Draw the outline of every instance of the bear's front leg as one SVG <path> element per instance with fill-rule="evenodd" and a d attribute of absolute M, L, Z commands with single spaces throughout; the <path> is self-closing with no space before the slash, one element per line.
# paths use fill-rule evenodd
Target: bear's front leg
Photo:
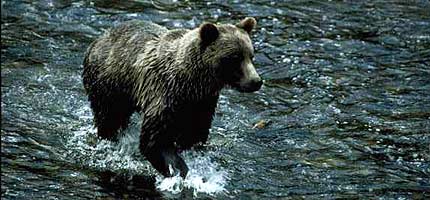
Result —
<path fill-rule="evenodd" d="M 167 177 L 172 177 L 179 173 L 181 177 L 185 178 L 188 172 L 188 168 L 185 162 L 181 157 L 178 152 L 177 148 L 175 144 L 176 137 L 176 131 L 171 129 L 171 127 L 167 125 L 171 124 L 171 119 L 172 114 L 165 110 L 159 114 L 154 116 L 147 115 L 143 116 L 142 128 L 141 132 L 140 145 L 140 151 L 147 159 L 158 172 Z"/>
<path fill-rule="evenodd" d="M 182 159 L 178 153 L 175 148 L 154 148 L 149 151 L 145 152 L 145 156 L 155 169 L 160 172 L 163 176 L 167 177 L 171 177 L 177 175 L 175 174 L 180 174 L 181 177 L 185 178 L 188 172 L 188 168 L 186 164 L 183 159 Z"/>
<path fill-rule="evenodd" d="M 207 141 L 209 133 L 209 129 L 202 129 L 200 130 L 194 130 L 182 131 L 182 134 L 178 137 L 177 142 L 176 142 L 180 149 L 181 150 L 187 150 L 192 148 L 201 150 L 205 149 L 205 145 Z"/>

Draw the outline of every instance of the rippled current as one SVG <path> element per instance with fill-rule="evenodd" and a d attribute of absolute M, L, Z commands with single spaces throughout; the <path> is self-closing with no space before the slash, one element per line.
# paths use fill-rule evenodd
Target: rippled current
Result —
<path fill-rule="evenodd" d="M 151 197 L 164 199 L 181 198 L 237 199 L 333 199 L 337 198 L 430 199 L 430 2 L 425 0 L 312 1 L 308 0 L 270 1 L 177 1 L 173 0 L 151 1 L 71 1 L 67 0 L 15 1 L 1 0 L 1 199 L 133 199 Z M 137 150 L 139 127 L 138 115 L 134 116 L 130 127 L 118 143 L 97 139 L 92 123 L 92 115 L 83 87 L 81 77 L 84 52 L 90 43 L 109 28 L 121 22 L 133 19 L 148 20 L 170 28 L 193 28 L 205 21 L 224 23 L 234 23 L 246 16 L 254 16 L 258 22 L 258 27 L 252 36 L 256 52 L 255 64 L 265 83 L 260 92 L 245 94 L 226 89 L 221 94 L 207 149 L 190 151 L 183 154 L 190 167 L 190 175 L 185 181 L 178 178 L 164 179 L 153 170 Z"/>

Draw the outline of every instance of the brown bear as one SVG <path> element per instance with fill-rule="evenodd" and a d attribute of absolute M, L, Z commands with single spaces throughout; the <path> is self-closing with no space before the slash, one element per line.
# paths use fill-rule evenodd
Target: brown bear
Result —
<path fill-rule="evenodd" d="M 236 25 L 204 23 L 199 27 L 192 30 L 181 29 L 169 30 L 161 26 L 146 21 L 134 21 L 125 23 L 114 28 L 93 42 L 89 47 L 86 53 L 83 65 L 83 83 L 90 102 L 98 135 L 105 139 L 115 139 L 118 131 L 127 127 L 131 114 L 136 111 L 141 113 L 142 123 L 140 141 L 140 151 L 153 166 L 157 170 L 165 176 L 172 176 L 179 173 L 184 178 L 189 169 L 178 153 L 182 150 L 188 149 L 198 143 L 206 143 L 220 91 L 223 87 L 228 86 L 243 92 L 251 92 L 259 90 L 262 85 L 262 80 L 257 73 L 252 62 L 254 51 L 249 35 L 256 25 L 256 19 L 247 17 Z"/>

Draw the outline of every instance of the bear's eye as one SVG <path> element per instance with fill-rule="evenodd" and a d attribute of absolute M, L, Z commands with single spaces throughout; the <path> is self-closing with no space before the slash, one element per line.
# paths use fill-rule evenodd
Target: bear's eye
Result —
<path fill-rule="evenodd" d="M 229 56 L 228 59 L 230 63 L 235 64 L 240 64 L 238 63 L 242 62 L 243 58 L 243 56 L 239 54 L 233 54 Z"/>

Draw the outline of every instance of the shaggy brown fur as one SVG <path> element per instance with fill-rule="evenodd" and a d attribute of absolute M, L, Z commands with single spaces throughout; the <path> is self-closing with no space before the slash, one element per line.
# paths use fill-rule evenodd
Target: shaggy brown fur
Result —
<path fill-rule="evenodd" d="M 200 142 L 205 143 L 209 134 L 209 130 L 218 99 L 220 90 L 227 85 L 244 92 L 251 92 L 259 89 L 262 83 L 252 64 L 253 49 L 249 34 L 256 24 L 255 18 L 246 18 L 236 25 L 217 25 L 209 23 L 205 23 L 193 30 L 186 30 L 182 29 L 170 30 L 150 22 L 136 21 L 125 23 L 113 29 L 92 43 L 88 49 L 84 61 L 83 82 L 90 101 L 94 116 L 94 121 L 100 137 L 114 140 L 118 131 L 127 127 L 129 119 L 133 112 L 138 111 L 142 116 L 142 124 L 140 150 L 157 170 L 166 176 L 171 176 L 178 172 L 185 178 L 188 169 L 185 163 L 178 153 L 179 149 L 188 149 Z"/>

